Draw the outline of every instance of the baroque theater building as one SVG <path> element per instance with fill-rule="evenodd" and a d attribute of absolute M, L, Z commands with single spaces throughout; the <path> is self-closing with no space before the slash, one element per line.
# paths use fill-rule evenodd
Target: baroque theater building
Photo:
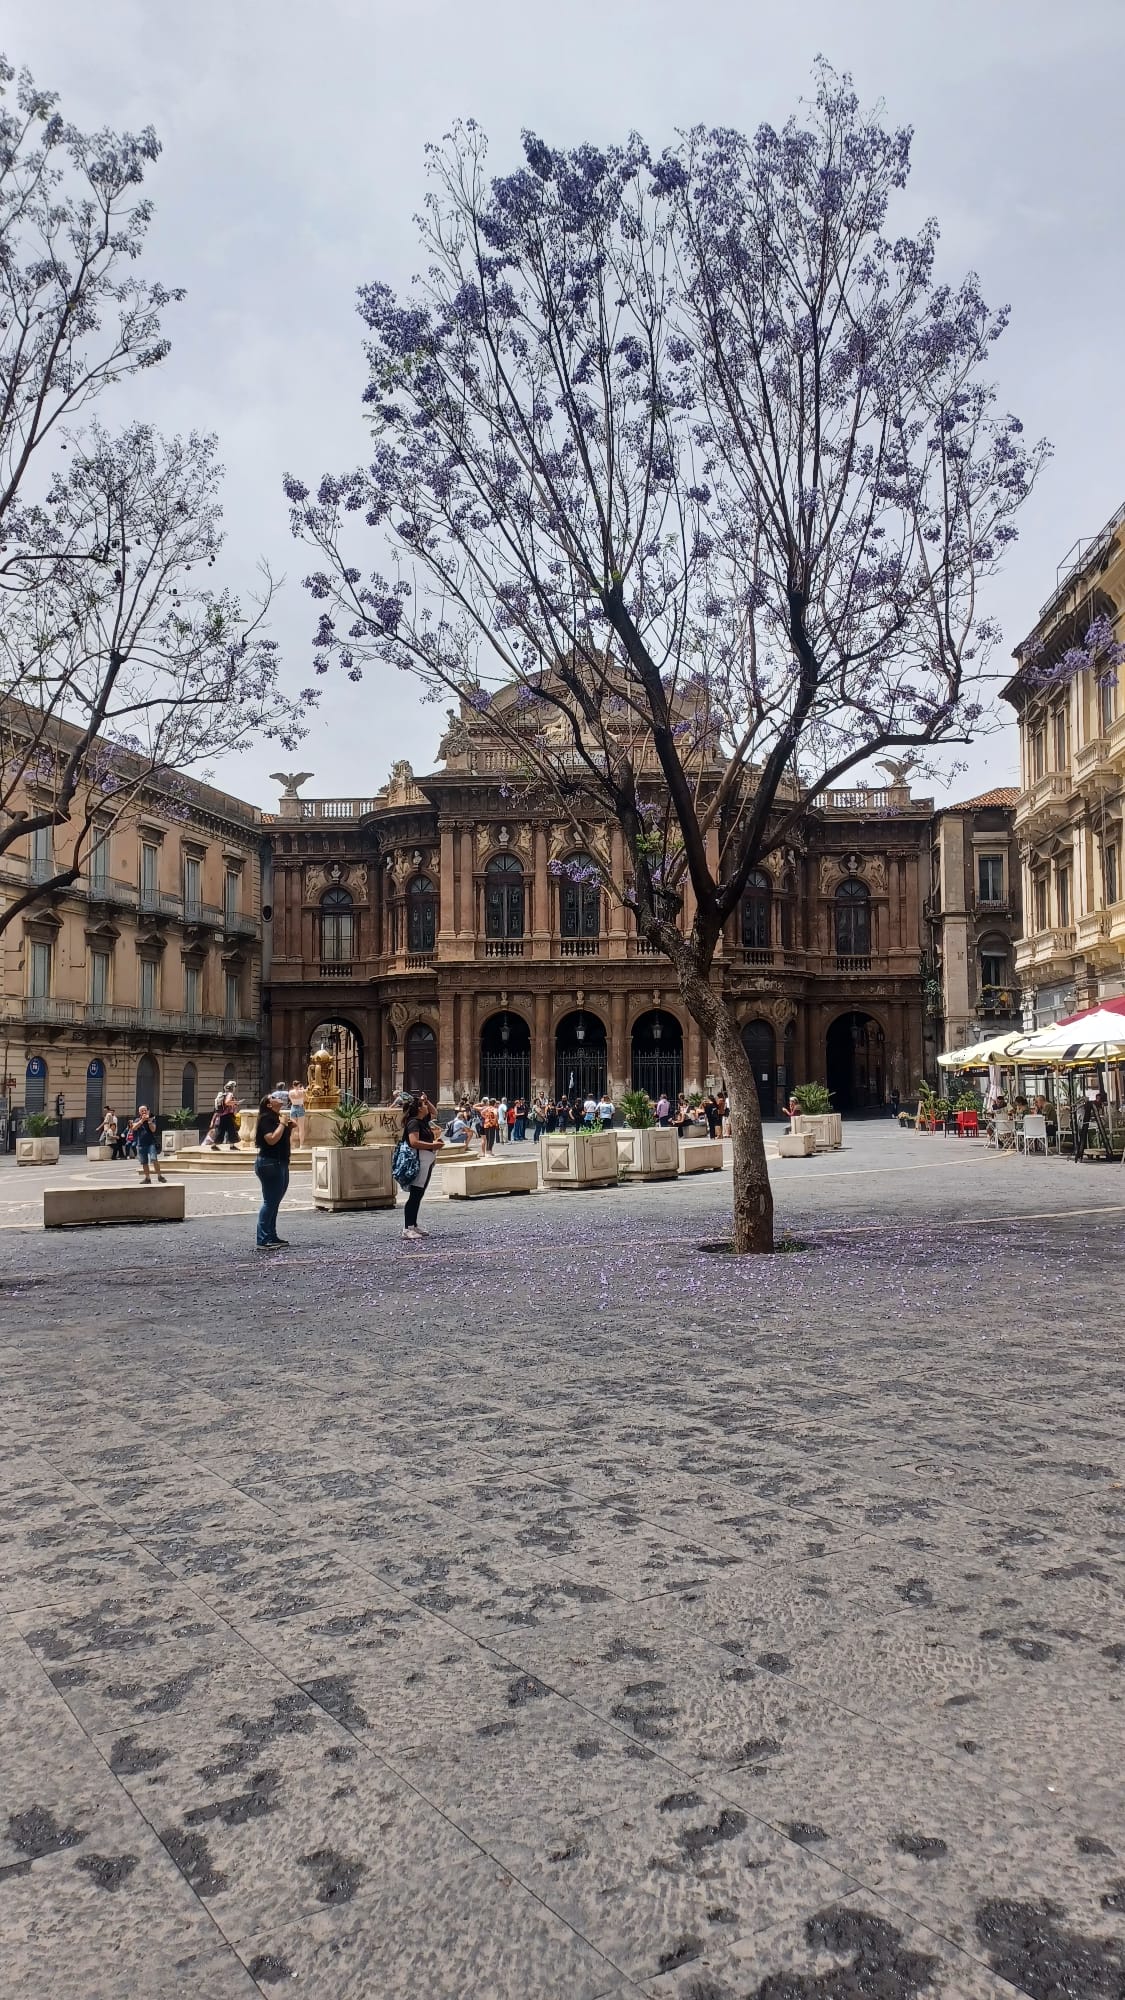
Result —
<path fill-rule="evenodd" d="M 632 915 L 603 883 L 627 883 L 626 847 L 622 830 L 591 813 L 577 829 L 525 788 L 518 751 L 485 715 L 464 704 L 450 719 L 434 771 L 421 776 L 399 761 L 382 791 L 364 798 L 303 798 L 291 780 L 275 815 L 263 815 L 263 911 L 266 921 L 262 1040 L 271 1077 L 303 1075 L 310 1051 L 324 1041 L 336 1054 L 340 1085 L 377 1102 L 402 1087 L 425 1090 L 444 1106 L 465 1093 L 532 1097 L 538 1093 L 701 1090 L 722 1083 L 716 1057 L 682 1002 L 669 961 L 637 935 Z M 733 1005 L 751 1059 L 763 1113 L 775 1116 L 798 1081 L 825 1080 L 842 1110 L 880 1106 L 895 1086 L 905 1096 L 925 1066 L 922 959 L 933 801 L 913 798 L 898 767 L 887 786 L 828 792 L 801 817 L 788 845 L 755 875 L 716 952 L 712 978 Z M 681 920 L 692 920 L 689 891 Z"/>

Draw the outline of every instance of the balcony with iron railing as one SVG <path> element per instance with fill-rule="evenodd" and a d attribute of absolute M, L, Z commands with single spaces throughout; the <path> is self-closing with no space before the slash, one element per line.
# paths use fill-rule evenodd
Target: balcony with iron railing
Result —
<path fill-rule="evenodd" d="M 998 1017 L 1016 1017 L 1019 1013 L 1018 993 L 1013 987 L 986 985 L 980 989 L 978 1012 L 984 1017 L 990 1019 Z"/>

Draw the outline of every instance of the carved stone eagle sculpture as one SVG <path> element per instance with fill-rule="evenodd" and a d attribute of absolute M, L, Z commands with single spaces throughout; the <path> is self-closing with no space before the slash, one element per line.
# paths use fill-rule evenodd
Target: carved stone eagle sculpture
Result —
<path fill-rule="evenodd" d="M 909 773 L 919 761 L 917 753 L 909 753 L 901 759 L 887 758 L 876 760 L 877 767 L 885 770 L 890 774 L 892 785 L 899 786 L 905 784 Z"/>
<path fill-rule="evenodd" d="M 270 774 L 271 780 L 278 782 L 283 786 L 283 797 L 294 798 L 298 797 L 298 788 L 312 777 L 314 773 L 306 771 L 287 774 L 278 772 Z"/>

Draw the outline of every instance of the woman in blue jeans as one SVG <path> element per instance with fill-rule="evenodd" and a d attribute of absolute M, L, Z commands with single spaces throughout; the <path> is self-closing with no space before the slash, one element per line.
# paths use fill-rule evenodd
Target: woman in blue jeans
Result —
<path fill-rule="evenodd" d="M 288 1110 L 282 1108 L 279 1095 L 271 1093 L 261 1099 L 255 1134 L 257 1153 L 255 1169 L 262 1191 L 262 1202 L 257 1221 L 256 1247 L 261 1251 L 286 1246 L 285 1241 L 277 1236 L 277 1218 L 280 1205 L 288 1188 L 290 1168 L 291 1120 Z"/>

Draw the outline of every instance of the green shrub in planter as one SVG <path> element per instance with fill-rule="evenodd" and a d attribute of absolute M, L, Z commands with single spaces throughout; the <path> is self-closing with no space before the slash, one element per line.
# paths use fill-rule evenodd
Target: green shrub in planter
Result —
<path fill-rule="evenodd" d="M 802 1112 L 808 1115 L 830 1115 L 833 1109 L 832 1094 L 820 1081 L 796 1085 L 792 1093 Z"/>
<path fill-rule="evenodd" d="M 197 1112 L 185 1106 L 180 1106 L 173 1110 L 169 1115 L 167 1122 L 175 1129 L 186 1129 L 197 1124 Z"/>
<path fill-rule="evenodd" d="M 347 1099 L 335 1109 L 334 1118 L 337 1145 L 347 1148 L 359 1148 L 365 1145 L 367 1136 L 366 1119 L 369 1107 L 363 1102 L 358 1103 Z"/>
<path fill-rule="evenodd" d="M 633 1090 L 623 1093 L 618 1107 L 625 1127 L 637 1130 L 653 1129 L 656 1122 L 652 1104 L 646 1092 L 639 1090 Z"/>
<path fill-rule="evenodd" d="M 45 1112 L 33 1112 L 25 1115 L 21 1128 L 21 1136 L 32 1138 L 41 1138 L 49 1136 L 53 1121 L 50 1115 Z"/>

